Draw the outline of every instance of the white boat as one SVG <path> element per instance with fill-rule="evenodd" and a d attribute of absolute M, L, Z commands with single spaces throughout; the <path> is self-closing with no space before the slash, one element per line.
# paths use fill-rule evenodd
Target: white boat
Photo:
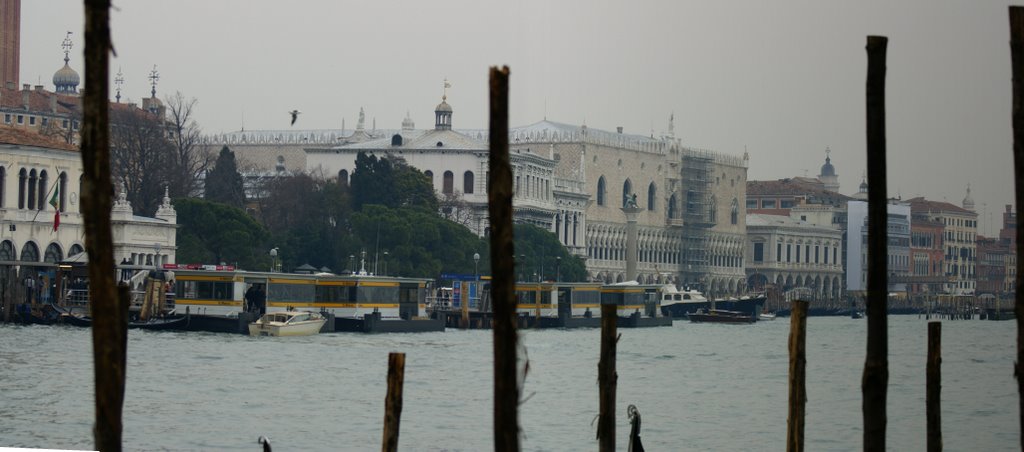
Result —
<path fill-rule="evenodd" d="M 776 318 L 776 314 L 774 313 L 763 312 L 759 314 L 758 320 L 761 321 L 766 321 L 773 320 Z"/>
<path fill-rule="evenodd" d="M 318 313 L 309 311 L 280 311 L 265 314 L 258 321 L 249 324 L 249 332 L 251 336 L 302 336 L 318 334 L 325 323 L 327 319 Z"/>

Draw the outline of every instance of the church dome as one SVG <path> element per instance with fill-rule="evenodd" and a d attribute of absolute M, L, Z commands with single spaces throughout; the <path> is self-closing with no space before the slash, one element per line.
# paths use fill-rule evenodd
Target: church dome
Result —
<path fill-rule="evenodd" d="M 69 66 L 66 61 L 64 66 L 55 73 L 53 77 L 53 82 L 58 93 L 71 92 L 77 92 L 77 87 L 80 83 L 80 77 L 78 73 Z"/>
<path fill-rule="evenodd" d="M 820 174 L 823 176 L 834 176 L 836 175 L 834 167 L 830 162 L 830 157 L 826 157 L 826 162 L 821 168 Z"/>
<path fill-rule="evenodd" d="M 966 195 L 962 202 L 962 207 L 967 210 L 974 211 L 975 205 L 974 201 L 971 195 L 970 185 L 968 184 L 967 188 Z"/>
<path fill-rule="evenodd" d="M 451 113 L 452 109 L 450 105 L 448 104 L 447 103 L 445 99 L 443 99 L 441 103 L 437 105 L 436 109 L 435 107 L 435 112 L 446 112 Z"/>

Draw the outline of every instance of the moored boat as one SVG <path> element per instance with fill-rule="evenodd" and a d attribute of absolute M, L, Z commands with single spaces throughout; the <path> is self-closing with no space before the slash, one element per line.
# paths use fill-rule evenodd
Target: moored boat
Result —
<path fill-rule="evenodd" d="M 304 336 L 318 334 L 326 322 L 326 318 L 316 312 L 306 311 L 281 311 L 265 314 L 257 321 L 249 324 L 249 332 L 251 336 Z"/>
<path fill-rule="evenodd" d="M 695 312 L 688 313 L 687 315 L 691 322 L 698 323 L 722 323 L 737 324 L 754 323 L 756 319 L 751 315 L 736 311 L 722 310 L 715 309 L 705 310 L 702 309 Z"/>

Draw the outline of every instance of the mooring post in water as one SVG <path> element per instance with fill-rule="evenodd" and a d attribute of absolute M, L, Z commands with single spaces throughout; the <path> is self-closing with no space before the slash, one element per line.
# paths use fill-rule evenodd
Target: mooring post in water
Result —
<path fill-rule="evenodd" d="M 939 452 L 943 450 L 941 427 L 940 397 L 941 391 L 941 322 L 928 322 L 928 351 L 926 375 L 926 407 L 927 429 L 927 451 L 932 452 Z"/>
<path fill-rule="evenodd" d="M 617 307 L 616 302 L 613 298 L 603 299 L 601 306 L 601 333 L 600 356 L 598 368 L 599 400 L 599 413 L 597 434 L 600 452 L 615 452 L 615 404 L 617 384 L 616 361 L 616 352 L 618 336 L 617 331 Z"/>
<path fill-rule="evenodd" d="M 398 451 L 398 445 L 403 398 L 405 353 L 391 352 L 388 358 L 387 391 L 386 398 L 382 448 L 382 452 L 394 452 Z"/>
<path fill-rule="evenodd" d="M 864 451 L 884 451 L 886 447 L 886 408 L 888 373 L 887 348 L 887 224 L 886 145 L 885 118 L 885 85 L 887 38 L 880 36 L 868 36 L 866 49 L 868 57 L 866 92 L 867 164 L 868 172 L 868 241 L 867 352 L 862 380 L 864 436 Z"/>
<path fill-rule="evenodd" d="M 804 450 L 804 435 L 806 395 L 805 377 L 806 359 L 806 325 L 808 301 L 796 300 L 791 304 L 791 328 L 789 340 L 789 408 L 787 430 L 787 452 L 798 452 Z"/>
<path fill-rule="evenodd" d="M 494 431 L 495 451 L 519 451 L 519 432 L 518 415 L 519 391 L 517 373 L 517 332 L 514 291 L 514 282 L 512 211 L 512 176 L 508 147 L 508 116 L 509 68 L 505 66 L 501 68 L 492 67 L 489 74 L 490 106 L 489 142 L 490 146 L 488 195 L 491 226 L 490 246 L 491 254 L 493 313 L 493 340 L 495 381 L 494 390 Z"/>
<path fill-rule="evenodd" d="M 1010 39 L 1012 65 L 1012 115 L 1015 193 L 1015 202 L 1018 215 L 1024 210 L 1024 112 L 1022 108 L 1024 104 L 1024 7 L 1010 6 L 1009 11 L 1011 32 Z M 1016 276 L 1015 283 L 1016 291 L 1014 308 L 1018 330 L 1017 335 L 1017 358 L 1015 364 L 1015 374 L 1017 378 L 1019 398 L 1019 414 L 1021 446 L 1024 450 L 1024 366 L 1024 315 L 1024 259 L 1019 258 L 1024 255 L 1024 229 L 1016 227 Z"/>
<path fill-rule="evenodd" d="M 86 248 L 89 258 L 89 274 L 92 317 L 96 419 L 94 430 L 96 448 L 101 451 L 121 451 L 122 419 L 125 383 L 128 301 L 127 287 L 117 288 L 114 276 L 113 244 L 110 219 L 113 196 L 110 169 L 109 134 L 108 112 L 109 108 L 109 54 L 112 50 L 109 25 L 110 0 L 85 0 L 84 52 L 85 68 L 85 91 L 82 97 L 81 153 L 83 162 L 81 201 Z"/>

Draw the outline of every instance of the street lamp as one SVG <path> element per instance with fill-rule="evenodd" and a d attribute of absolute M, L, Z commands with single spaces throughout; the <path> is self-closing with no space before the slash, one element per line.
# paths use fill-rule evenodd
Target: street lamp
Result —
<path fill-rule="evenodd" d="M 350 255 L 349 258 L 349 266 L 348 264 L 349 273 L 351 274 L 355 273 L 354 266 L 354 255 Z"/>
<path fill-rule="evenodd" d="M 277 267 L 278 250 L 277 246 L 269 251 L 269 253 L 272 259 L 272 264 L 270 270 L 272 272 L 274 272 Z"/>
<path fill-rule="evenodd" d="M 383 253 L 384 259 L 384 263 L 383 261 L 384 267 L 384 276 L 388 275 L 387 267 L 388 261 L 387 262 L 388 256 L 388 251 L 385 250 Z"/>
<path fill-rule="evenodd" d="M 525 274 L 527 279 L 529 278 L 529 274 L 528 270 L 526 266 L 526 258 L 525 254 L 521 254 L 520 257 L 520 264 L 521 266 L 519 274 L 520 274 L 519 280 L 522 281 L 523 279 L 523 275 Z"/>
<path fill-rule="evenodd" d="M 479 253 L 475 253 L 473 254 L 474 266 L 474 280 L 477 281 L 479 280 L 478 269 L 478 265 L 480 258 L 480 257 Z"/>
<path fill-rule="evenodd" d="M 555 257 L 556 269 L 556 277 L 555 281 L 556 283 L 560 282 L 560 265 L 561 259 L 560 255 Z"/>

